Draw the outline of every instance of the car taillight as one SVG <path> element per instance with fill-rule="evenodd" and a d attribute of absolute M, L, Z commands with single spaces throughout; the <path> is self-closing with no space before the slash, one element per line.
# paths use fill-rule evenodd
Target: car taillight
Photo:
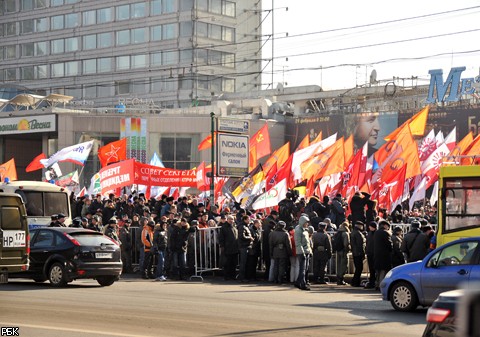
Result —
<path fill-rule="evenodd" d="M 441 323 L 448 317 L 450 313 L 450 309 L 446 309 L 432 308 L 432 307 L 428 309 L 427 314 L 427 322 L 434 323 Z"/>
<path fill-rule="evenodd" d="M 75 245 L 78 246 L 80 246 L 80 243 L 73 237 L 66 233 L 63 234 Z"/>
<path fill-rule="evenodd" d="M 30 255 L 30 236 L 28 233 L 26 241 L 27 251 L 27 255 Z"/>

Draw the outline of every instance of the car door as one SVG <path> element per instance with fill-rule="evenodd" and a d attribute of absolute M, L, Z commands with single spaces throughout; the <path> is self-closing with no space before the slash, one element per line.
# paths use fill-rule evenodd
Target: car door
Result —
<path fill-rule="evenodd" d="M 453 242 L 443 246 L 424 263 L 424 267 L 421 272 L 421 287 L 423 292 L 424 304 L 431 304 L 438 296 L 441 292 L 456 289 L 460 283 L 469 281 L 473 266 L 476 260 L 474 254 L 478 247 L 478 241 L 472 239 L 471 241 Z"/>
<path fill-rule="evenodd" d="M 50 255 L 55 245 L 55 234 L 52 230 L 44 229 L 38 229 L 36 235 L 32 238 L 30 256 L 30 266 L 29 270 L 33 273 L 42 273 L 44 264 Z"/>

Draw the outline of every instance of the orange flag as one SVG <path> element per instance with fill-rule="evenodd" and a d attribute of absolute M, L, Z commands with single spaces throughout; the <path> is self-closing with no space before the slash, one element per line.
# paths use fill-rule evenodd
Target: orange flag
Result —
<path fill-rule="evenodd" d="M 301 164 L 302 178 L 305 179 L 309 179 L 313 177 L 316 180 L 334 173 L 343 172 L 345 163 L 344 162 L 344 140 L 341 136 L 334 144 L 305 162 Z"/>
<path fill-rule="evenodd" d="M 121 139 L 110 143 L 102 147 L 98 151 L 98 156 L 102 167 L 106 166 L 110 163 L 115 163 L 127 159 L 126 155 L 127 149 L 127 141 L 126 137 Z"/>
<path fill-rule="evenodd" d="M 463 156 L 479 156 L 480 154 L 480 134 L 478 134 L 462 153 Z M 473 163 L 473 158 L 462 158 L 461 160 L 461 164 L 464 165 L 472 165 Z"/>
<path fill-rule="evenodd" d="M 322 131 L 320 131 L 316 138 L 311 142 L 309 143 L 312 144 L 317 143 L 321 141 L 322 139 Z"/>
<path fill-rule="evenodd" d="M 257 154 L 257 150 L 256 146 L 252 146 L 254 147 L 250 147 L 249 158 L 249 172 L 253 170 L 254 168 L 258 166 Z"/>
<path fill-rule="evenodd" d="M 309 136 L 309 134 L 307 134 L 302 140 L 298 146 L 296 150 L 297 151 L 307 147 L 310 145 Z"/>
<path fill-rule="evenodd" d="M 385 165 L 387 160 L 391 164 L 395 163 L 394 167 L 400 168 L 407 163 L 407 169 L 405 179 L 408 179 L 421 173 L 420 164 L 417 145 L 410 131 L 409 123 L 405 123 L 400 129 L 393 138 L 384 144 L 375 154 L 375 159 L 380 167 Z"/>
<path fill-rule="evenodd" d="M 266 122 L 265 124 L 250 140 L 250 148 L 256 147 L 256 158 L 257 160 L 271 153 L 270 136 L 269 137 L 268 125 Z"/>
<path fill-rule="evenodd" d="M 430 106 L 428 105 L 420 111 L 409 119 L 398 128 L 394 130 L 394 131 L 384 138 L 387 141 L 391 140 L 397 137 L 398 133 L 403 129 L 405 125 L 409 125 L 412 136 L 423 136 L 425 131 L 426 122 L 428 117 Z"/>
<path fill-rule="evenodd" d="M 281 167 L 285 162 L 288 158 L 290 153 L 290 142 L 287 142 L 273 153 L 262 166 L 265 174 L 267 174 L 275 163 L 277 163 L 277 167 Z"/>
<path fill-rule="evenodd" d="M 345 155 L 344 161 L 346 164 L 350 163 L 353 157 L 354 153 L 354 146 L 353 135 L 350 135 L 344 142 L 344 157 Z"/>
<path fill-rule="evenodd" d="M 14 158 L 13 158 L 8 161 L 0 165 L 0 177 L 1 181 L 5 181 L 6 177 L 7 178 L 11 181 L 17 180 L 17 173 Z"/>
<path fill-rule="evenodd" d="M 45 154 L 43 153 L 41 153 L 41 154 L 35 157 L 32 161 L 26 168 L 26 172 L 30 172 L 41 169 L 45 168 L 45 166 L 39 161 L 47 158 Z"/>
<path fill-rule="evenodd" d="M 200 151 L 208 149 L 212 147 L 212 137 L 210 133 L 206 138 L 202 140 L 198 146 L 198 151 Z M 216 132 L 214 132 L 214 144 L 216 141 Z"/>

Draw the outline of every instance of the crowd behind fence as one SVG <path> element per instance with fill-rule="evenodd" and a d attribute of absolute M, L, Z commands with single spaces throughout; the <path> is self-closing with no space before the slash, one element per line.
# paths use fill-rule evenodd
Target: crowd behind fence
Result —
<path fill-rule="evenodd" d="M 211 227 L 207 228 L 197 228 L 194 234 L 194 251 L 187 254 L 194 262 L 191 278 L 195 278 L 203 280 L 203 274 L 223 270 L 222 259 L 220 252 L 218 237 L 219 231 L 221 227 Z M 140 241 L 139 239 L 142 229 L 139 227 L 131 227 L 132 239 L 132 261 L 134 266 L 134 270 L 137 271 L 142 268 L 139 264 L 141 253 L 143 246 L 139 246 Z M 336 254 L 333 254 L 326 267 L 326 274 L 329 279 L 336 274 L 337 268 L 337 263 Z M 390 228 L 398 227 L 402 228 L 404 234 L 411 230 L 411 224 L 397 223 L 399 224 L 392 224 Z M 348 256 L 347 274 L 352 274 L 354 269 L 353 264 L 353 259 L 350 252 Z M 368 264 L 365 257 L 364 264 L 363 273 L 369 273 Z M 333 237 L 335 231 L 329 231 L 326 233 Z M 432 227 L 436 232 L 437 225 L 433 224 Z M 262 269 L 261 263 L 258 268 Z M 311 269 L 313 264 L 309 264 Z M 263 261 L 263 255 L 260 260 Z"/>

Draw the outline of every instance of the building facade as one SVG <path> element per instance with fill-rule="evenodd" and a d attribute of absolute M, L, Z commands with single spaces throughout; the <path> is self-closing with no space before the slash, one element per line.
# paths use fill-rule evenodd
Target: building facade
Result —
<path fill-rule="evenodd" d="M 89 101 L 101 109 L 115 106 L 131 97 L 149 104 L 156 109 L 185 107 L 209 103 L 213 97 L 230 92 L 245 92 L 260 89 L 261 53 L 261 17 L 260 2 L 255 0 L 118 0 L 0 0 L 0 82 L 25 86 L 43 95 L 57 93 L 72 96 L 75 101 Z"/>

